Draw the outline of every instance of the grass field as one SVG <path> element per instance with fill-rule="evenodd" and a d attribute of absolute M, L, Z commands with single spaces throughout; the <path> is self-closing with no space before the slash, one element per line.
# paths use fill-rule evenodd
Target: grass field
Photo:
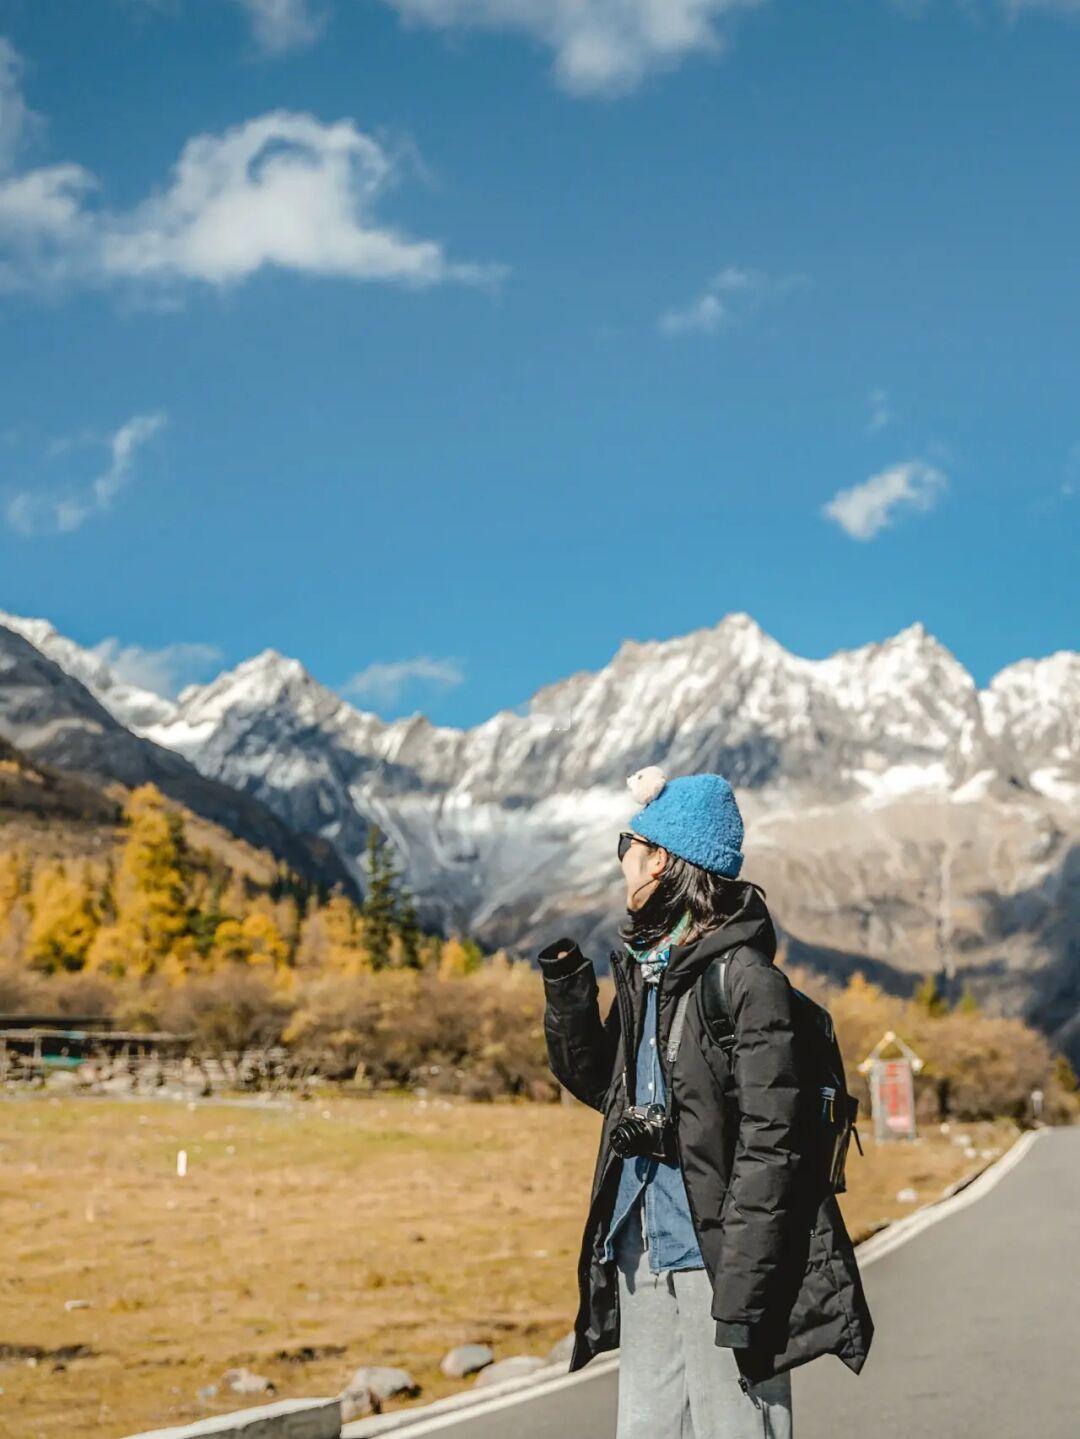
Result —
<path fill-rule="evenodd" d="M 243 1364 L 273 1380 L 279 1397 L 335 1394 L 361 1363 L 406 1366 L 423 1388 L 418 1404 L 471 1385 L 442 1377 L 437 1364 L 449 1346 L 469 1340 L 488 1341 L 498 1357 L 546 1351 L 572 1324 L 577 1301 L 575 1269 L 601 1117 L 583 1106 L 420 1100 L 412 1096 L 319 1099 L 272 1108 L 222 1102 L 129 1101 L 41 1096 L 0 1099 L 0 1432 L 8 1439 L 110 1439 L 264 1401 L 225 1392 L 203 1402 L 197 1392 Z M 894 1197 L 903 1186 L 914 1186 L 920 1204 L 938 1196 L 945 1185 L 987 1163 L 951 1141 L 961 1131 L 977 1149 L 1005 1149 L 1017 1131 L 1004 1122 L 932 1129 L 914 1144 L 875 1145 L 860 1129 L 867 1157 L 852 1151 L 843 1208 L 853 1236 L 915 1207 Z M 56 1359 L 52 1351 L 86 1345 L 81 1355 Z M 178 1150 L 188 1151 L 188 1174 L 177 1177 Z M 35 1363 L 27 1345 L 46 1351 Z"/>

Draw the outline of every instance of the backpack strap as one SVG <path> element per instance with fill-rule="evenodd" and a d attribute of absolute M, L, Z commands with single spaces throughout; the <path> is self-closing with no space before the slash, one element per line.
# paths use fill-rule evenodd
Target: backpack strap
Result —
<path fill-rule="evenodd" d="M 707 1025 L 714 1031 L 714 1040 L 729 1056 L 735 1037 L 728 999 L 726 974 L 729 961 L 743 946 L 738 946 L 736 950 L 708 964 L 700 977 L 703 1009 Z M 677 1056 L 684 1026 L 686 1011 L 694 986 L 690 985 L 678 999 L 665 1053 L 669 1066 Z M 670 1094 L 666 1100 L 670 1105 Z"/>
<path fill-rule="evenodd" d="M 703 971 L 700 979 L 703 1015 L 711 1037 L 729 1056 L 734 1043 L 734 1030 L 728 991 L 728 969 L 737 956 L 744 952 L 751 956 L 756 956 L 768 962 L 769 958 L 750 944 L 738 944 L 733 949 L 709 963 Z"/>
<path fill-rule="evenodd" d="M 730 1052 L 730 1047 L 734 1042 L 734 1031 L 727 991 L 727 971 L 730 955 L 715 960 L 705 968 L 701 978 L 701 993 L 703 1014 L 711 1036 L 716 1043 Z"/>

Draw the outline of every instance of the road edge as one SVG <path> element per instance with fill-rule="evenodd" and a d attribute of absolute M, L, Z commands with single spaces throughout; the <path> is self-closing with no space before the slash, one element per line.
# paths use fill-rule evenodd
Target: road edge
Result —
<path fill-rule="evenodd" d="M 882 1257 L 933 1224 L 982 1197 L 997 1185 L 1004 1176 L 1020 1162 L 1040 1136 L 1048 1133 L 1050 1126 L 1023 1131 L 998 1158 L 990 1161 L 950 1187 L 945 1195 L 918 1208 L 910 1214 L 893 1221 L 854 1247 L 860 1268 Z"/>

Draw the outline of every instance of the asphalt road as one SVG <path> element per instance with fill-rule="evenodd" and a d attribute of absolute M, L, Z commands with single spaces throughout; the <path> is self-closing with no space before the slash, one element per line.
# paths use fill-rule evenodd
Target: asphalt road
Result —
<path fill-rule="evenodd" d="M 1080 1127 L 1045 1130 L 1024 1157 L 982 1198 L 936 1223 L 867 1267 L 863 1277 L 876 1331 L 863 1372 L 855 1377 L 831 1356 L 815 1361 L 793 1376 L 793 1409 L 797 1439 L 860 1435 L 882 1439 L 1080 1439 Z"/>
<path fill-rule="evenodd" d="M 1044 1131 L 1024 1156 L 987 1193 L 937 1221 L 864 1267 L 863 1280 L 877 1331 L 861 1375 L 855 1376 L 835 1356 L 826 1356 L 793 1372 L 794 1439 L 1057 1439 L 1080 1439 L 1080 1127 Z M 577 1374 L 490 1412 L 403 1430 L 402 1437 L 437 1431 L 453 1439 L 611 1439 L 615 1431 L 618 1367 L 603 1368 L 603 1355 Z"/>

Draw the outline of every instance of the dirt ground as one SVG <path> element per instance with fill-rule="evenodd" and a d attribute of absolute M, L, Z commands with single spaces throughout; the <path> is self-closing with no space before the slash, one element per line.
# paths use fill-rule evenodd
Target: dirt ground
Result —
<path fill-rule="evenodd" d="M 126 1100 L 41 1096 L 0 1098 L 0 1430 L 7 1439 L 112 1439 L 266 1401 L 221 1391 L 224 1370 L 244 1365 L 274 1381 L 277 1397 L 335 1395 L 361 1364 L 403 1365 L 422 1386 L 419 1404 L 472 1385 L 440 1375 L 439 1360 L 450 1346 L 468 1341 L 488 1342 L 498 1358 L 521 1353 L 543 1354 L 570 1329 L 577 1303 L 576 1263 L 599 1130 L 599 1116 L 583 1106 L 388 1097 L 294 1100 L 275 1108 L 249 1103 Z M 918 1141 L 877 1146 L 861 1126 L 865 1159 L 852 1148 L 842 1209 L 854 1238 L 938 1196 L 944 1187 L 1008 1147 L 1017 1130 L 1006 1122 L 926 1129 Z M 187 1153 L 187 1175 L 178 1177 L 177 1155 Z M 900 1202 L 896 1193 L 910 1185 L 918 1197 Z"/>

